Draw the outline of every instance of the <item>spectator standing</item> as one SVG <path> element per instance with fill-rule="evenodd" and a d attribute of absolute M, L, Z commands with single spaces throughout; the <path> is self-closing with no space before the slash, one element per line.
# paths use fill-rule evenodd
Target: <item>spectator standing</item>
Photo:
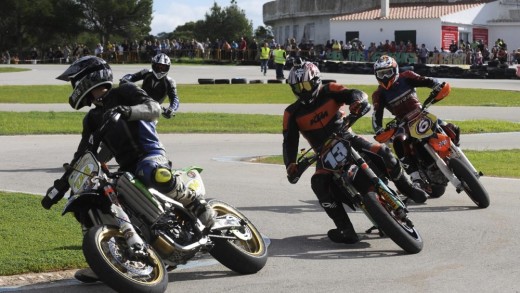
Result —
<path fill-rule="evenodd" d="M 63 50 L 62 50 L 60 46 L 59 45 L 54 53 L 54 58 L 58 59 L 58 62 L 61 64 L 63 62 L 64 56 Z"/>
<path fill-rule="evenodd" d="M 249 54 L 248 59 L 258 60 L 259 56 L 258 47 L 258 43 L 256 39 L 254 37 L 249 45 Z"/>
<path fill-rule="evenodd" d="M 5 50 L 4 54 L 3 55 L 3 59 L 5 64 L 10 64 L 11 62 L 11 58 L 10 54 L 8 50 Z"/>
<path fill-rule="evenodd" d="M 96 46 L 95 50 L 94 51 L 95 56 L 102 58 L 103 51 L 103 47 L 100 42 Z"/>
<path fill-rule="evenodd" d="M 30 57 L 32 60 L 36 60 L 38 57 L 38 52 L 36 48 L 34 46 L 30 52 Z"/>
<path fill-rule="evenodd" d="M 244 61 L 246 55 L 247 49 L 247 42 L 245 37 L 241 37 L 240 43 L 238 48 L 239 52 L 237 58 L 237 59 L 241 59 L 239 60 Z"/>
<path fill-rule="evenodd" d="M 269 45 L 266 41 L 263 46 L 261 48 L 260 54 L 261 72 L 263 72 L 264 77 L 265 76 L 267 71 L 268 66 L 268 62 L 271 56 L 271 48 L 270 50 Z"/>
<path fill-rule="evenodd" d="M 458 50 L 458 46 L 454 40 L 452 40 L 450 45 L 449 46 L 449 52 L 454 53 L 456 53 Z"/>
<path fill-rule="evenodd" d="M 285 65 L 286 59 L 287 58 L 286 51 L 282 48 L 280 44 L 276 44 L 276 48 L 273 52 L 274 61 L 276 69 L 276 79 L 280 80 L 284 80 L 285 78 L 284 74 L 283 69 Z"/>
<path fill-rule="evenodd" d="M 421 64 L 425 64 L 428 62 L 426 62 L 430 52 L 426 47 L 424 43 L 423 43 L 418 51 L 419 59 L 419 63 Z"/>

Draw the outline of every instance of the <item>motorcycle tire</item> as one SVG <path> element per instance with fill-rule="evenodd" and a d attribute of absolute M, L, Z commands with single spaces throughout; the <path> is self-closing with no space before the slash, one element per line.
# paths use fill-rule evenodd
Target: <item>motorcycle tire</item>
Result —
<path fill-rule="evenodd" d="M 469 167 L 464 164 L 461 160 L 454 158 L 449 161 L 449 166 L 452 170 L 456 177 L 463 183 L 463 187 L 465 192 L 476 205 L 480 208 L 487 208 L 490 203 L 489 195 L 479 180 Z"/>
<path fill-rule="evenodd" d="M 430 197 L 434 198 L 438 198 L 442 196 L 445 192 L 446 188 L 447 187 L 443 185 L 433 184 L 431 186 L 431 191 L 429 194 Z"/>
<path fill-rule="evenodd" d="M 102 226 L 95 226 L 88 230 L 83 239 L 83 252 L 87 262 L 91 268 L 102 281 L 110 287 L 118 292 L 145 292 L 154 293 L 165 292 L 168 284 L 168 275 L 164 264 L 156 252 L 152 249 L 148 248 L 149 257 L 145 260 L 136 260 L 127 258 L 126 247 L 127 249 L 127 242 L 117 226 L 100 225 Z"/>
<path fill-rule="evenodd" d="M 240 219 L 245 224 L 240 230 L 234 229 L 220 231 L 222 236 L 231 236 L 229 239 L 223 238 L 213 237 L 214 246 L 209 252 L 215 259 L 228 268 L 240 274 L 253 274 L 259 271 L 265 266 L 268 256 L 267 248 L 262 236 L 254 225 L 242 213 L 232 206 L 222 201 L 216 200 L 212 200 L 208 202 L 217 213 L 217 217 L 226 215 Z"/>
<path fill-rule="evenodd" d="M 390 209 L 384 206 L 384 202 L 376 192 L 368 192 L 363 198 L 363 202 L 366 210 L 379 229 L 386 235 L 392 239 L 398 246 L 408 253 L 412 254 L 419 253 L 423 247 L 423 240 L 416 228 L 409 225 L 409 224 L 399 220 L 391 214 Z"/>

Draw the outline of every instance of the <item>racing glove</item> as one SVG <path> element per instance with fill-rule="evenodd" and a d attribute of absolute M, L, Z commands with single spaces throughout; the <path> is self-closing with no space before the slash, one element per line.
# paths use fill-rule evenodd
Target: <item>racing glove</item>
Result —
<path fill-rule="evenodd" d="M 176 115 L 175 114 L 173 110 L 174 109 L 170 107 L 168 108 L 164 108 L 163 106 L 162 110 L 163 108 L 162 116 L 168 119 L 169 119 Z"/>
<path fill-rule="evenodd" d="M 55 180 L 53 186 L 52 186 L 47 190 L 46 194 L 42 200 L 41 201 L 42 208 L 49 209 L 60 200 L 62 199 L 69 188 L 69 185 L 67 181 L 65 176 L 62 177 L 62 178 Z"/>
<path fill-rule="evenodd" d="M 132 111 L 131 107 L 129 106 L 123 105 L 119 105 L 121 106 L 117 106 L 111 109 L 111 111 L 116 112 L 121 114 L 121 118 L 125 119 L 123 120 L 127 120 L 130 118 Z"/>

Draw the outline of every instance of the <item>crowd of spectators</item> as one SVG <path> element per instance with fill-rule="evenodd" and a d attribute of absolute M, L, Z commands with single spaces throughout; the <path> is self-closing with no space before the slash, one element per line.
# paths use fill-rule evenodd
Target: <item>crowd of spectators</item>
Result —
<path fill-rule="evenodd" d="M 112 63 L 136 63 L 147 62 L 158 53 L 164 53 L 175 59 L 180 58 L 200 59 L 236 62 L 245 61 L 259 61 L 259 49 L 266 41 L 271 49 L 275 49 L 278 44 L 272 37 L 258 41 L 254 38 L 243 37 L 239 40 L 209 39 L 202 41 L 194 39 L 189 40 L 165 39 L 123 41 L 119 43 L 108 41 L 104 43 L 98 43 L 94 48 L 90 48 L 84 44 L 63 45 L 40 50 L 33 48 L 24 54 L 10 54 L 8 50 L 2 51 L 2 63 L 71 63 L 79 57 L 92 54 L 103 58 Z M 445 63 L 446 57 L 459 56 L 458 60 L 462 60 L 464 64 L 481 65 L 492 61 L 511 64 L 515 63 L 520 64 L 520 48 L 509 54 L 504 40 L 498 39 L 493 46 L 489 48 L 481 40 L 470 43 L 461 40 L 457 42 L 453 41 L 448 48 L 441 47 L 439 50 L 436 46 L 432 49 L 425 44 L 414 44 L 410 41 L 406 42 L 402 41 L 398 42 L 387 40 L 378 43 L 372 42 L 367 46 L 360 39 L 355 39 L 345 42 L 332 39 L 323 44 L 314 45 L 312 41 L 303 41 L 298 44 L 295 38 L 288 38 L 281 46 L 286 52 L 289 57 L 299 56 L 312 61 L 328 60 L 355 61 L 371 61 L 383 53 L 388 54 L 406 54 L 413 57 L 416 64 L 437 63 Z"/>

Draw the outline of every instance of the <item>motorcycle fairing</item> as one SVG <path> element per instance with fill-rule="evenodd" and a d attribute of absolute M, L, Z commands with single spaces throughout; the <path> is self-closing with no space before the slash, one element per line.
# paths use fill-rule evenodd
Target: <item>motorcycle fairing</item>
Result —
<path fill-rule="evenodd" d="M 90 175 L 95 175 L 100 173 L 101 167 L 99 163 L 96 159 L 93 153 L 87 151 L 73 166 L 74 171 L 70 174 L 68 178 L 68 182 L 71 188 L 72 194 L 78 193 L 91 190 L 94 184 L 90 179 Z"/>
<path fill-rule="evenodd" d="M 431 145 L 434 150 L 438 153 L 440 157 L 444 159 L 450 155 L 451 140 L 450 140 L 449 136 L 446 135 L 441 133 L 437 133 L 437 134 L 431 137 L 428 141 L 429 145 Z"/>

